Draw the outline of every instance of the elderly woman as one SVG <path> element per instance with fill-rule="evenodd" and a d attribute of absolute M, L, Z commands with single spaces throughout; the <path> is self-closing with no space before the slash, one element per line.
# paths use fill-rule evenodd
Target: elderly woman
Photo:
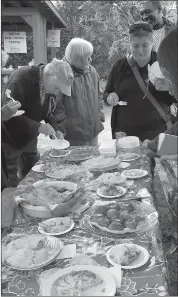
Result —
<path fill-rule="evenodd" d="M 99 77 L 94 67 L 90 65 L 91 60 L 91 56 L 93 52 L 93 47 L 91 43 L 81 38 L 73 38 L 66 47 L 65 54 L 65 60 L 71 65 L 74 76 L 74 80 L 71 92 L 71 96 L 67 96 L 61 92 L 57 99 L 57 105 L 55 110 L 55 114 L 58 121 L 58 127 L 65 134 L 65 138 L 74 146 L 80 146 L 87 145 L 96 146 L 98 142 L 98 135 L 103 129 L 103 123 L 102 125 L 103 115 L 100 108 L 99 92 L 100 94 L 99 81 Z"/>
<path fill-rule="evenodd" d="M 104 94 L 104 99 L 109 105 L 113 106 L 111 121 L 111 125 L 113 138 L 115 138 L 115 133 L 120 131 L 124 132 L 129 136 L 137 136 L 142 141 L 146 139 L 153 139 L 158 134 L 166 130 L 166 124 L 155 107 L 151 103 L 147 96 L 142 90 L 131 68 L 130 63 L 136 66 L 141 79 L 143 83 L 155 98 L 166 114 L 169 114 L 170 107 L 175 98 L 166 91 L 165 92 L 157 91 L 153 85 L 148 81 L 148 64 L 152 65 L 157 60 L 156 53 L 152 51 L 153 39 L 153 30 L 150 24 L 142 22 L 139 22 L 130 26 L 129 31 L 130 49 L 131 55 L 128 60 L 126 57 L 117 61 L 113 67 L 109 76 L 108 79 Z M 120 101 L 124 101 L 124 106 Z"/>
<path fill-rule="evenodd" d="M 18 175 L 19 162 L 22 157 L 24 161 L 22 169 L 22 177 L 26 175 L 39 159 L 39 154 L 37 148 L 37 137 L 40 133 L 51 136 L 54 135 L 58 138 L 63 138 L 63 134 L 58 127 L 57 122 L 53 114 L 56 104 L 56 95 L 61 91 L 67 95 L 71 95 L 71 85 L 73 81 L 73 74 L 70 66 L 66 61 L 54 59 L 46 65 L 41 64 L 37 66 L 27 66 L 19 68 L 12 73 L 4 91 L 3 102 L 4 106 L 9 100 L 9 94 L 17 101 L 19 101 L 24 114 L 19 116 L 13 116 L 8 120 L 3 122 L 2 127 L 2 145 L 7 166 L 9 180 L 12 186 L 17 186 L 20 181 Z M 46 123 L 40 123 L 43 119 Z"/>

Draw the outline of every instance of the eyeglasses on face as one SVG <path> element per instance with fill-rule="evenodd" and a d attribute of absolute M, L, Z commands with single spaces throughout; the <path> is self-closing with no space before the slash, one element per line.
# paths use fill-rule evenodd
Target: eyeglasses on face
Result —
<path fill-rule="evenodd" d="M 129 33 L 131 33 L 142 30 L 145 31 L 151 32 L 152 34 L 153 30 L 152 26 L 148 23 L 142 24 L 144 23 L 140 23 L 138 24 L 132 24 L 129 29 Z"/>
<path fill-rule="evenodd" d="M 148 15 L 152 13 L 153 11 L 150 9 L 144 9 L 146 10 L 141 10 L 140 13 L 141 16 L 146 15 Z"/>

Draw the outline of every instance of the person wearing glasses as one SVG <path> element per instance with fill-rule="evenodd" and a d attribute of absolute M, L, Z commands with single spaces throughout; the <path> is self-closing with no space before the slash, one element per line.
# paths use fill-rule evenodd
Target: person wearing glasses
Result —
<path fill-rule="evenodd" d="M 57 106 L 54 113 L 58 121 L 58 127 L 65 135 L 65 139 L 69 141 L 72 146 L 97 146 L 98 142 L 98 135 L 103 129 L 104 116 L 101 110 L 102 108 L 100 93 L 99 76 L 96 70 L 90 63 L 92 60 L 93 47 L 91 43 L 84 39 L 80 38 L 73 38 L 66 47 L 64 59 L 71 65 L 74 76 L 74 80 L 71 91 L 71 97 L 61 92 L 58 96 L 57 101 Z"/>
<path fill-rule="evenodd" d="M 18 176 L 18 170 L 21 159 L 23 159 L 23 166 L 21 170 L 22 178 L 26 175 L 39 159 L 40 156 L 37 149 L 37 138 L 40 133 L 50 136 L 54 135 L 58 138 L 63 138 L 63 134 L 58 127 L 57 122 L 53 114 L 56 104 L 56 96 L 60 91 L 69 96 L 71 93 L 71 87 L 73 80 L 73 73 L 70 66 L 66 61 L 54 59 L 46 65 L 41 64 L 37 66 L 25 66 L 18 69 L 12 73 L 6 86 L 3 92 L 2 101 L 3 106 L 10 100 L 14 101 L 19 101 L 21 105 L 20 109 L 25 112 L 21 115 L 14 115 L 9 120 L 2 122 L 2 129 L 1 133 L 2 137 L 2 146 L 6 161 L 9 181 L 12 187 L 16 187 L 20 180 Z M 46 123 L 40 123 L 43 119 Z"/>
<path fill-rule="evenodd" d="M 115 132 L 125 132 L 127 136 L 138 136 L 142 142 L 146 139 L 152 139 L 160 133 L 166 130 L 166 124 L 157 110 L 147 97 L 146 93 L 143 92 L 131 68 L 130 64 L 131 61 L 136 66 L 140 75 L 141 79 L 146 87 L 155 98 L 165 112 L 169 115 L 170 107 L 175 99 L 174 97 L 170 95 L 168 91 L 158 91 L 148 78 L 148 64 L 151 65 L 157 60 L 157 56 L 156 52 L 152 51 L 153 41 L 153 31 L 152 27 L 149 23 L 141 22 L 133 24 L 129 27 L 129 45 L 131 54 L 129 58 L 130 62 L 128 61 L 127 57 L 120 59 L 114 64 L 108 78 L 104 93 L 104 99 L 107 104 L 113 106 L 111 118 L 112 137 L 116 138 Z"/>
<path fill-rule="evenodd" d="M 156 0 L 154 1 L 145 1 L 141 2 L 140 15 L 143 21 L 146 22 L 150 23 L 153 27 L 153 50 L 157 51 L 161 42 L 168 33 L 175 27 L 175 23 L 171 21 L 165 17 L 163 15 L 161 3 L 161 2 Z"/>

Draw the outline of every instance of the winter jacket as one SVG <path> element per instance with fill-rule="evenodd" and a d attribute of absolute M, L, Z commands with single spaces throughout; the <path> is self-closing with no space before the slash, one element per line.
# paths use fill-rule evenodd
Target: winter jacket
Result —
<path fill-rule="evenodd" d="M 158 112 L 147 97 L 145 95 L 141 89 L 128 63 L 126 57 L 117 61 L 114 65 L 112 69 L 108 78 L 104 93 L 103 99 L 107 104 L 107 98 L 110 93 L 115 92 L 119 97 L 120 101 L 128 102 L 126 106 L 114 106 L 112 110 L 111 123 L 112 133 L 114 139 L 115 137 L 115 132 L 124 131 L 128 136 L 131 135 L 138 136 L 142 141 L 145 139 L 152 139 L 158 134 L 166 130 L 166 126 L 163 120 Z M 168 114 L 170 110 L 170 107 L 175 100 L 175 98 L 168 93 L 170 92 L 158 91 L 156 90 L 152 83 L 148 81 L 148 73 L 147 64 L 143 67 L 137 67 L 143 79 L 144 80 L 153 96 L 157 99 L 159 103 L 166 113 Z M 152 52 L 151 57 L 149 64 L 152 65 L 157 59 L 156 52 Z"/>
<path fill-rule="evenodd" d="M 5 94 L 5 92 L 7 89 L 11 90 L 11 95 L 15 100 L 19 101 L 22 105 L 20 109 L 26 111 L 23 115 L 16 117 L 10 119 L 2 124 L 2 142 L 10 144 L 16 148 L 20 148 L 26 145 L 30 141 L 34 138 L 38 136 L 38 131 L 41 121 L 44 120 L 52 125 L 55 131 L 59 129 L 58 128 L 57 123 L 51 112 L 49 114 L 49 107 L 51 98 L 54 95 L 46 94 L 46 99 L 42 107 L 41 105 L 39 84 L 40 78 L 40 71 L 39 66 L 28 66 L 22 67 L 13 72 L 11 75 L 3 93 L 2 103 L 3 105 L 9 100 Z"/>
<path fill-rule="evenodd" d="M 103 115 L 101 111 L 99 96 L 100 89 L 99 86 L 99 77 L 94 67 L 90 65 L 88 69 L 85 69 L 83 74 L 78 74 L 73 68 L 74 77 L 74 81 L 72 86 L 71 95 L 70 97 L 65 95 L 61 93 L 56 99 L 56 108 L 54 114 L 58 122 L 58 126 L 61 131 L 65 134 L 65 139 L 74 144 L 79 142 L 82 144 L 90 141 L 98 135 L 103 129 L 103 125 L 101 120 L 103 120 Z"/>

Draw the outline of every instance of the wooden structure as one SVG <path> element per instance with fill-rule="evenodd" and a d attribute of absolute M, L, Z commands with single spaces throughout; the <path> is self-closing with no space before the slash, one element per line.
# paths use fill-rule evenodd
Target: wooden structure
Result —
<path fill-rule="evenodd" d="M 33 32 L 33 39 L 34 61 L 35 64 L 43 63 L 47 63 L 47 46 L 46 37 L 47 29 L 58 29 L 67 27 L 66 23 L 56 8 L 51 1 L 47 1 L 33 0 L 32 1 L 26 0 L 2 0 L 1 9 L 2 10 L 1 15 L 1 29 L 3 35 L 3 31 L 20 31 Z M 52 50 L 54 57 L 55 53 L 55 50 Z"/>

